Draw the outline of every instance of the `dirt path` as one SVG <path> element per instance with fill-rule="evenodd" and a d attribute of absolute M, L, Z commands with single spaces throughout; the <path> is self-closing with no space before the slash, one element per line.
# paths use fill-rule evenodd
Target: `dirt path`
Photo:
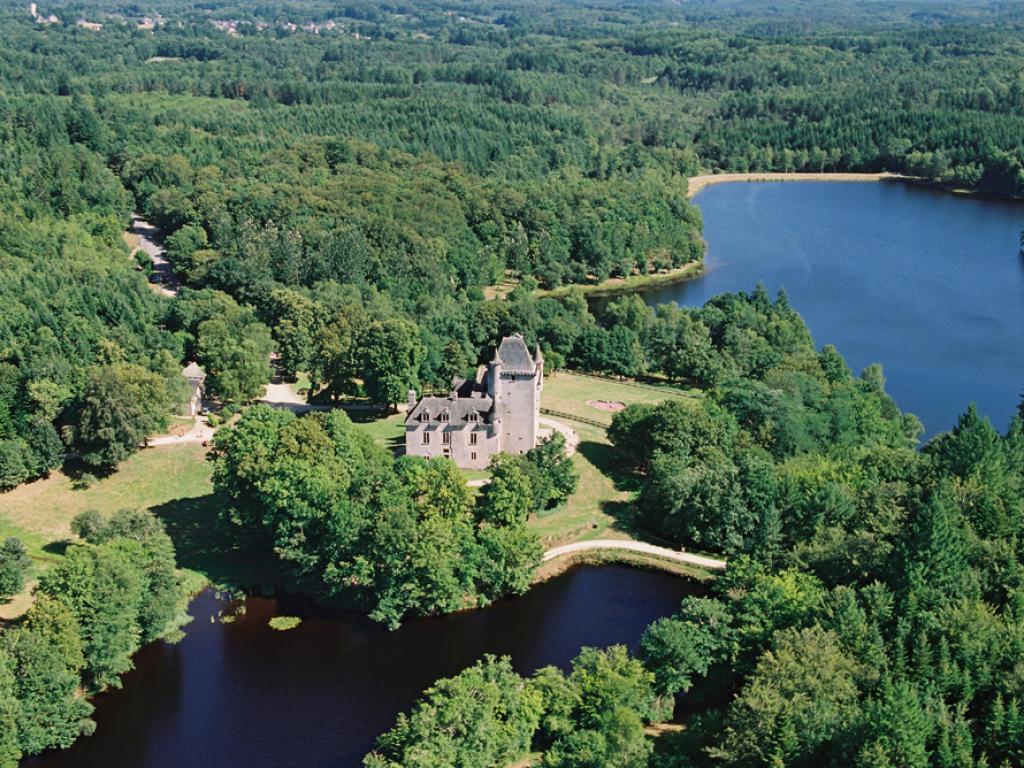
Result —
<path fill-rule="evenodd" d="M 810 181 L 845 182 L 872 182 L 911 178 L 891 173 L 791 173 L 765 172 L 763 173 L 733 173 L 713 174 L 690 177 L 688 181 L 688 197 L 692 197 L 708 186 L 715 184 L 741 182 L 769 182 Z"/>
<path fill-rule="evenodd" d="M 148 438 L 147 443 L 148 447 L 175 445 L 190 443 L 203 443 L 211 441 L 217 428 L 210 425 L 205 417 L 196 416 L 193 424 L 189 431 L 180 435 L 159 435 Z"/>
<path fill-rule="evenodd" d="M 537 422 L 548 430 L 541 430 L 541 432 L 554 430 L 560 432 L 565 438 L 565 451 L 567 456 L 572 456 L 576 451 L 579 441 L 578 434 L 568 426 L 561 422 L 547 417 L 540 417 Z"/>
<path fill-rule="evenodd" d="M 175 297 L 180 288 L 180 284 L 166 257 L 166 252 L 161 241 L 156 227 L 133 214 L 131 226 L 126 235 L 130 235 L 137 240 L 137 247 L 130 238 L 125 238 L 132 247 L 140 249 L 149 255 L 152 262 L 152 275 L 150 279 L 150 285 L 152 289 L 166 296 Z"/>
<path fill-rule="evenodd" d="M 562 556 L 580 552 L 611 549 L 624 550 L 661 557 L 667 559 L 712 570 L 724 570 L 727 565 L 727 561 L 670 549 L 637 541 L 606 539 L 577 542 L 553 548 L 545 552 L 543 559 L 546 562 Z"/>

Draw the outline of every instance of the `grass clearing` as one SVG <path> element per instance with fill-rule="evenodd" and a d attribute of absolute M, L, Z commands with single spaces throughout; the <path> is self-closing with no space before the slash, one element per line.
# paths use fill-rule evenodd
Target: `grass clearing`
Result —
<path fill-rule="evenodd" d="M 50 542 L 71 538 L 70 522 L 79 513 L 93 508 L 106 516 L 125 508 L 149 509 L 173 500 L 205 496 L 212 492 L 212 467 L 205 459 L 207 449 L 196 443 L 145 449 L 133 455 L 108 477 L 101 478 L 85 489 L 75 489 L 73 479 L 61 472 L 56 472 L 47 478 L 22 485 L 0 496 L 0 526 L 6 525 Z"/>
<path fill-rule="evenodd" d="M 542 396 L 542 408 L 601 423 L 605 427 L 610 426 L 614 413 L 588 405 L 588 401 L 601 400 L 629 405 L 637 403 L 656 403 L 668 400 L 689 400 L 700 396 L 699 390 L 689 390 L 666 384 L 643 383 L 630 380 L 619 381 L 602 377 L 592 376 L 565 371 L 560 371 L 546 376 Z"/>
<path fill-rule="evenodd" d="M 406 413 L 401 412 L 389 415 L 384 418 L 379 418 L 368 412 L 364 413 L 354 411 L 349 413 L 350 418 L 362 429 L 369 434 L 380 445 L 394 452 L 398 447 L 404 447 L 405 441 L 405 428 L 404 421 Z"/>
<path fill-rule="evenodd" d="M 627 381 L 619 381 L 563 371 L 545 377 L 541 408 L 559 412 L 554 418 L 561 420 L 577 432 L 580 442 L 573 461 L 580 473 L 579 489 L 564 505 L 531 518 L 530 527 L 537 532 L 546 548 L 573 542 L 599 538 L 637 538 L 631 519 L 633 493 L 629 478 L 618 472 L 617 460 L 604 428 L 587 422 L 593 421 L 609 426 L 614 414 L 588 405 L 588 400 L 604 400 L 626 404 L 655 403 L 670 400 L 693 401 L 698 392 L 670 386 Z M 575 422 L 572 417 L 588 420 Z"/>
<path fill-rule="evenodd" d="M 211 465 L 205 459 L 206 449 L 197 443 L 144 449 L 131 457 L 110 475 L 99 479 L 87 488 L 77 489 L 72 478 L 62 472 L 54 472 L 47 478 L 24 484 L 0 496 L 0 539 L 15 535 L 25 544 L 33 561 L 34 577 L 59 560 L 69 542 L 74 539 L 70 526 L 72 519 L 83 511 L 94 509 L 107 517 L 122 509 L 151 509 L 161 517 L 173 506 L 212 499 Z M 28 608 L 27 591 L 0 609 L 0 617 L 8 617 Z"/>

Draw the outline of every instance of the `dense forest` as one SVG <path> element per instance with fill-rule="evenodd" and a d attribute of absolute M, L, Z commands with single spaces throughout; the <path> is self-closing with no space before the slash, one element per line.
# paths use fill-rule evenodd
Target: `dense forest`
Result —
<path fill-rule="evenodd" d="M 0 334 L 0 488 L 44 474 L 72 455 L 91 473 L 106 472 L 140 444 L 182 397 L 174 366 L 195 359 L 210 373 L 210 394 L 228 404 L 253 400 L 271 373 L 262 360 L 275 348 L 286 376 L 307 370 L 330 397 L 361 395 L 383 404 L 398 402 L 407 387 L 444 387 L 504 332 L 531 329 L 559 363 L 626 374 L 636 372 L 636 350 L 621 330 L 608 347 L 576 302 L 521 301 L 517 311 L 486 301 L 495 282 L 549 287 L 667 269 L 701 259 L 700 216 L 685 200 L 687 176 L 714 170 L 890 170 L 953 186 L 1010 194 L 1023 193 L 1021 13 L 1011 5 L 896 2 L 824 9 L 811 2 L 786 2 L 769 14 L 752 2 L 643 5 L 479 2 L 462 6 L 292 3 L 271 9 L 172 1 L 153 7 L 112 3 L 40 6 L 38 19 L 13 2 L 0 11 L 5 44 L 0 55 L 0 193 L 4 202 Z M 118 236 L 133 208 L 162 229 L 172 264 L 189 289 L 174 303 L 150 295 L 123 255 Z M 587 333 L 557 325 L 567 303 Z"/>
<path fill-rule="evenodd" d="M 635 659 L 621 649 L 584 650 L 568 673 L 548 668 L 525 680 L 496 658 L 436 685 L 382 740 L 367 766 L 501 765 L 533 747 L 553 766 L 1011 766 L 1023 763 L 1021 693 L 1024 431 L 1017 420 L 1003 436 L 969 409 L 954 430 L 919 448 L 920 424 L 894 407 L 878 367 L 854 376 L 833 347 L 818 348 L 783 293 L 721 296 L 701 308 L 648 307 L 632 296 L 593 310 L 577 285 L 671 270 L 702 259 L 701 214 L 686 201 L 688 177 L 714 171 L 889 171 L 983 193 L 1024 196 L 1024 10 L 1014 3 L 780 1 L 768 9 L 753 0 L 675 2 L 288 2 L 43 2 L 33 18 L 25 2 L 5 1 L 0 10 L 0 493 L 63 465 L 81 482 L 113 470 L 186 399 L 179 370 L 194 359 L 208 372 L 207 393 L 234 414 L 260 396 L 274 365 L 289 380 L 304 374 L 324 401 L 357 398 L 390 408 L 411 388 L 441 391 L 513 331 L 542 348 L 548 365 L 621 376 L 648 375 L 704 390 L 692 405 L 631 406 L 610 430 L 640 526 L 671 543 L 729 555 L 731 567 L 711 592 L 648 629 Z M 490 488 L 474 499 L 450 464 L 391 458 L 337 413 L 298 418 L 256 406 L 215 441 L 215 481 L 241 548 L 281 568 L 290 586 L 356 608 L 393 627 L 405 618 L 479 606 L 527 588 L 541 552 L 525 516 L 570 494 L 577 480 L 553 442 L 525 458 L 498 462 Z M 90 731 L 87 694 L 115 685 L 137 647 L 173 628 L 181 597 L 171 544 L 157 520 L 127 511 L 105 521 L 88 514 L 74 525 L 79 541 L 39 583 L 34 608 L 0 634 L 0 766 Z M 121 239 L 134 211 L 158 227 L 183 288 L 171 299 L 146 285 L 151 264 Z M 0 596 L 24 585 L 24 545 L 9 539 L 0 550 Z M 670 717 L 675 703 L 688 729 L 650 743 L 644 725 Z"/>

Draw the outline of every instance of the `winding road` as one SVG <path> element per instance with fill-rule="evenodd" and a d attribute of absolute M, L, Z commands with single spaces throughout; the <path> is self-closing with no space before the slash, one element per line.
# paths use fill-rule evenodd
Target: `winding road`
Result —
<path fill-rule="evenodd" d="M 175 275 L 167 258 L 165 249 L 159 238 L 159 233 L 155 226 L 143 220 L 137 215 L 133 215 L 131 227 L 128 233 L 135 236 L 138 240 L 138 248 L 148 254 L 152 263 L 152 273 L 150 279 L 150 285 L 156 291 L 168 297 L 175 297 L 180 287 L 180 283 Z"/>
<path fill-rule="evenodd" d="M 627 540 L 605 539 L 577 542 L 553 548 L 544 553 L 543 560 L 546 562 L 562 556 L 583 552 L 605 550 L 624 550 L 663 558 L 712 570 L 724 570 L 727 566 L 727 561 L 675 550 L 641 542 Z"/>

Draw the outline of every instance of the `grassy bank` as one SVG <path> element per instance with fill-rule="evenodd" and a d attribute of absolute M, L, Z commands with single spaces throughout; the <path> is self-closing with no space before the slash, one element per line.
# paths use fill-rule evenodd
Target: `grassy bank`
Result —
<path fill-rule="evenodd" d="M 609 297 L 641 291 L 665 285 L 669 285 L 698 277 L 703 273 L 704 261 L 694 261 L 674 269 L 652 273 L 610 278 L 597 284 L 575 284 L 560 286 L 553 289 L 536 291 L 537 297 L 557 298 L 567 295 L 570 291 L 578 290 L 588 297 Z"/>
<path fill-rule="evenodd" d="M 666 400 L 692 401 L 695 393 L 674 387 L 614 380 L 562 371 L 545 378 L 541 408 L 558 412 L 557 418 L 576 431 L 580 439 L 573 461 L 580 473 L 579 489 L 567 502 L 553 510 L 533 516 L 529 526 L 540 536 L 545 548 L 596 538 L 637 538 L 631 519 L 632 491 L 629 478 L 621 474 L 614 450 L 604 432 L 615 414 L 589 405 L 588 401 L 600 400 L 625 404 L 660 402 Z"/>
<path fill-rule="evenodd" d="M 176 510 L 195 506 L 212 498 L 211 467 L 205 459 L 207 449 L 197 443 L 145 449 L 129 458 L 111 475 L 96 480 L 87 487 L 79 487 L 73 478 L 62 472 L 54 472 L 50 477 L 22 485 L 0 496 L 0 537 L 16 536 L 26 544 L 33 562 L 33 577 L 59 561 L 68 544 L 75 539 L 69 526 L 76 515 L 87 510 L 95 510 L 107 517 L 122 509 L 150 509 L 165 519 Z M 30 603 L 27 590 L 11 603 L 0 605 L 0 618 L 10 618 L 26 610 Z"/>

